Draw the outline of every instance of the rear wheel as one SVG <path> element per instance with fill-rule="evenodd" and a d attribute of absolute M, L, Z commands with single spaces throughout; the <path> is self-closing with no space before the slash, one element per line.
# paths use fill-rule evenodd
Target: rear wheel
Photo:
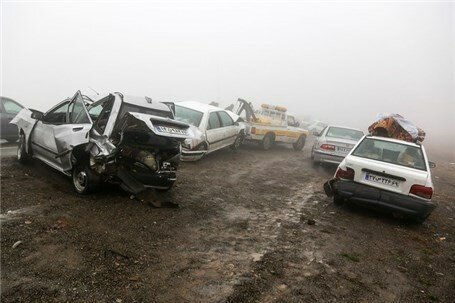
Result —
<path fill-rule="evenodd" d="M 293 147 L 295 151 L 301 151 L 303 148 L 305 144 L 306 139 L 304 135 L 300 136 L 298 140 L 296 141 L 298 142 L 293 143 Z"/>
<path fill-rule="evenodd" d="M 20 136 L 17 151 L 17 158 L 20 163 L 26 164 L 30 159 L 30 158 L 26 150 L 26 142 L 25 135 L 22 133 Z"/>
<path fill-rule="evenodd" d="M 87 194 L 95 191 L 99 186 L 100 182 L 100 178 L 86 165 L 79 165 L 74 168 L 72 173 L 73 187 L 75 191 L 79 194 Z"/>
<path fill-rule="evenodd" d="M 345 202 L 343 198 L 336 194 L 335 194 L 333 198 L 333 200 L 334 204 L 339 206 L 344 204 L 344 202 Z"/>
<path fill-rule="evenodd" d="M 243 133 L 239 133 L 236 138 L 234 142 L 231 146 L 232 151 L 233 150 L 237 150 L 242 144 L 244 139 L 244 135 Z"/>
<path fill-rule="evenodd" d="M 262 142 L 262 149 L 265 150 L 269 150 L 272 146 L 274 142 L 274 138 L 272 134 L 266 134 L 263 139 Z"/>

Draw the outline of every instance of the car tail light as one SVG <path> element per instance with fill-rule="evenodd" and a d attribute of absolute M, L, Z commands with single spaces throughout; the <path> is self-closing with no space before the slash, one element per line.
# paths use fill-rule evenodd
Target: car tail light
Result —
<path fill-rule="evenodd" d="M 330 144 L 323 144 L 319 147 L 322 149 L 328 150 L 335 151 L 335 146 Z"/>
<path fill-rule="evenodd" d="M 251 129 L 251 133 L 254 134 L 256 133 L 256 127 L 252 127 Z"/>
<path fill-rule="evenodd" d="M 431 199 L 431 198 L 433 194 L 433 188 L 415 184 L 411 186 L 410 193 L 426 199 Z"/>
<path fill-rule="evenodd" d="M 349 168 L 346 168 L 346 170 L 341 169 L 343 168 L 338 168 L 336 172 L 335 178 L 342 179 L 354 180 L 355 173 L 353 169 Z"/>

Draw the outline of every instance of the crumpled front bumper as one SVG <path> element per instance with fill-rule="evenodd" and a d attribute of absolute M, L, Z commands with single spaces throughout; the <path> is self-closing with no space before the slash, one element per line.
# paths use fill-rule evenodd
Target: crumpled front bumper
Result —
<path fill-rule="evenodd" d="M 204 150 L 200 151 L 193 151 L 183 148 L 182 149 L 180 159 L 182 161 L 196 161 L 201 159 L 201 158 L 208 152 Z"/>
<path fill-rule="evenodd" d="M 349 201 L 350 202 L 373 209 L 391 212 L 396 212 L 408 216 L 418 218 L 425 218 L 434 210 L 436 206 L 433 202 L 420 199 L 416 197 L 400 194 L 380 189 L 353 181 L 336 179 L 328 180 L 324 185 L 324 192 L 330 197 L 336 195 Z"/>

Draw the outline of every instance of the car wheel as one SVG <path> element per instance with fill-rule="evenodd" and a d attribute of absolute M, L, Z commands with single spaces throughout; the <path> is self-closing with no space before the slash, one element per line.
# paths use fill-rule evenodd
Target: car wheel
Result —
<path fill-rule="evenodd" d="M 424 223 L 429 216 L 430 215 L 427 215 L 423 217 L 417 217 L 413 218 L 413 221 L 418 224 L 420 224 Z"/>
<path fill-rule="evenodd" d="M 273 136 L 272 134 L 269 134 L 265 135 L 262 141 L 262 149 L 264 150 L 268 150 L 272 147 L 274 140 Z"/>
<path fill-rule="evenodd" d="M 293 147 L 295 151 L 301 151 L 303 148 L 305 144 L 306 139 L 304 135 L 300 136 L 298 140 L 296 141 L 298 142 L 293 143 Z"/>
<path fill-rule="evenodd" d="M 232 151 L 233 150 L 237 150 L 242 144 L 244 139 L 244 135 L 243 133 L 239 133 L 236 138 L 234 142 L 231 146 Z"/>
<path fill-rule="evenodd" d="M 345 201 L 344 200 L 343 198 L 336 194 L 335 194 L 333 198 L 333 201 L 335 205 L 339 206 L 343 205 Z"/>
<path fill-rule="evenodd" d="M 99 186 L 100 181 L 98 176 L 86 165 L 79 165 L 74 168 L 72 173 L 73 187 L 75 191 L 79 194 L 87 194 L 95 191 Z"/>
<path fill-rule="evenodd" d="M 20 136 L 17 151 L 17 158 L 20 163 L 26 164 L 30 159 L 30 158 L 26 150 L 26 142 L 25 135 L 22 133 Z"/>

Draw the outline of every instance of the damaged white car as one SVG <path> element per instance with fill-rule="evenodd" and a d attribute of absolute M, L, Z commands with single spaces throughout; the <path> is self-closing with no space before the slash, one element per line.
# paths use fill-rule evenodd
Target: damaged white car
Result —
<path fill-rule="evenodd" d="M 171 188 L 176 179 L 176 171 L 180 158 L 181 142 L 192 137 L 188 124 L 174 120 L 174 103 L 162 103 L 154 101 L 147 97 L 135 97 L 123 96 L 120 92 L 97 97 L 95 101 L 77 91 L 73 98 L 62 101 L 44 114 L 35 110 L 24 109 L 10 122 L 18 126 L 19 138 L 17 157 L 19 161 L 25 163 L 31 158 L 36 158 L 71 177 L 76 193 L 85 194 L 96 189 L 101 182 L 111 182 L 119 184 L 125 190 L 136 194 L 148 188 L 167 190 Z"/>
<path fill-rule="evenodd" d="M 182 144 L 182 154 L 181 159 L 184 161 L 195 161 L 200 159 L 205 155 L 222 148 L 230 146 L 234 150 L 240 147 L 245 137 L 245 133 L 246 125 L 240 117 L 232 112 L 210 105 L 192 101 L 180 102 L 175 104 L 175 118 L 180 121 L 190 124 L 195 138 L 186 139 Z"/>

